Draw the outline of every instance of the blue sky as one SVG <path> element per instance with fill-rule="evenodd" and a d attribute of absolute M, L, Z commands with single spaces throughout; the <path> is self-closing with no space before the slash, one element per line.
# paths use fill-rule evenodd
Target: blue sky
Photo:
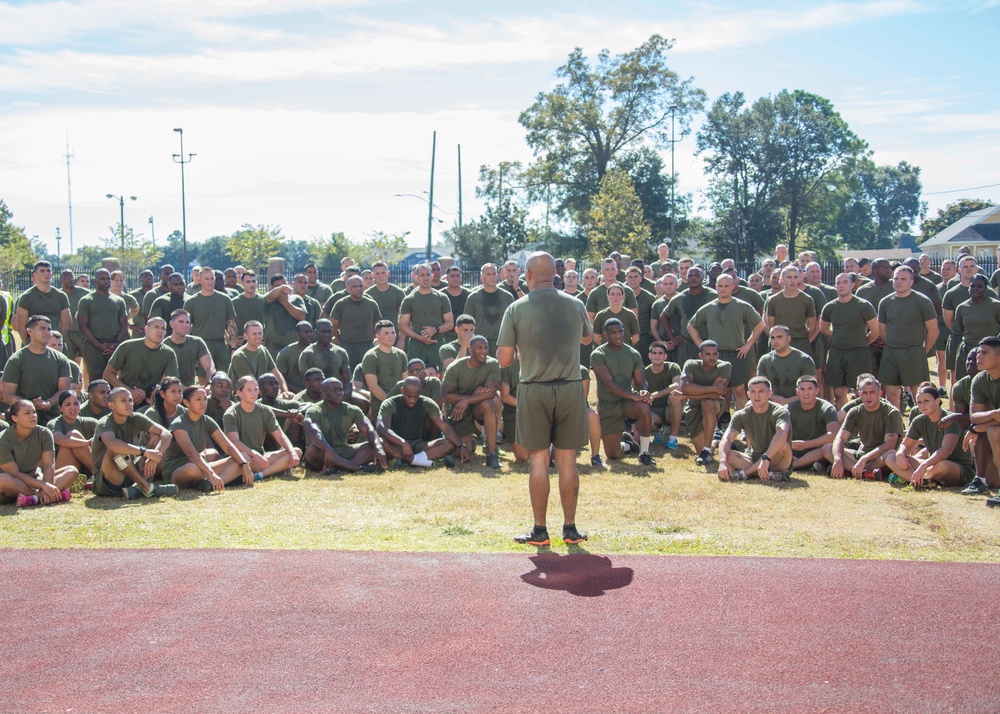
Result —
<path fill-rule="evenodd" d="M 431 132 L 437 130 L 438 147 L 435 198 L 447 228 L 457 209 L 456 144 L 462 144 L 465 217 L 479 214 L 474 192 L 479 164 L 531 159 L 516 118 L 538 93 L 554 86 L 553 72 L 576 45 L 592 58 L 603 47 L 617 53 L 632 49 L 654 32 L 677 40 L 668 62 L 681 76 L 692 76 L 713 100 L 724 92 L 741 90 L 751 99 L 785 89 L 803 89 L 827 97 L 882 164 L 907 160 L 920 166 L 931 212 L 964 195 L 1000 201 L 1000 187 L 950 193 L 941 192 L 1000 183 L 1000 100 L 995 92 L 1000 1 L 742 2 L 510 2 L 480 10 L 468 2 L 147 0 L 0 2 L 0 193 L 20 225 L 53 245 L 57 225 L 67 239 L 66 138 L 71 152 L 74 244 L 93 244 L 118 221 L 118 207 L 105 194 L 137 195 L 126 207 L 126 222 L 148 236 L 150 214 L 159 240 L 181 225 L 179 168 L 170 158 L 180 150 L 174 127 L 184 127 L 185 151 L 198 154 L 187 168 L 188 236 L 193 240 L 232 232 L 244 223 L 278 224 L 289 238 L 312 239 L 340 229 L 356 239 L 373 230 L 410 231 L 413 244 L 426 235 L 426 209 L 417 199 L 393 197 L 397 193 L 419 194 L 428 188 Z M 706 182 L 692 136 L 677 144 L 679 190 L 694 193 L 697 206 Z"/>

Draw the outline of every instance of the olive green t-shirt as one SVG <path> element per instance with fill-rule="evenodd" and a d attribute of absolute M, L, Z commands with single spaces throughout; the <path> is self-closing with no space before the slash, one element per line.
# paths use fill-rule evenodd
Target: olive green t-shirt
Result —
<path fill-rule="evenodd" d="M 714 386 L 716 380 L 721 378 L 730 379 L 732 371 L 732 364 L 723 360 L 718 360 L 715 367 L 710 370 L 703 369 L 701 360 L 692 359 L 685 362 L 682 369 L 683 373 L 694 385 L 701 386 Z"/>
<path fill-rule="evenodd" d="M 98 340 L 111 340 L 117 337 L 121 324 L 127 324 L 127 311 L 124 299 L 112 294 L 102 295 L 95 292 L 84 296 L 80 301 L 77 313 L 77 317 L 83 316 L 87 318 L 89 329 Z"/>
<path fill-rule="evenodd" d="M 766 303 L 766 313 L 769 318 L 773 318 L 775 324 L 787 326 L 791 334 L 792 339 L 803 339 L 808 337 L 809 330 L 806 323 L 808 319 L 816 317 L 815 301 L 808 295 L 799 291 L 794 297 L 790 297 L 782 292 L 771 297 Z"/>
<path fill-rule="evenodd" d="M 91 293 L 90 289 L 75 286 L 71 294 L 59 288 L 60 292 L 63 292 L 68 297 L 71 321 L 70 331 L 79 331 L 78 320 L 78 310 L 82 298 Z M 58 329 L 58 322 L 53 322 L 53 329 Z"/>
<path fill-rule="evenodd" d="M 666 310 L 674 337 L 681 336 L 688 338 L 687 324 L 700 308 L 717 298 L 717 292 L 710 288 L 704 287 L 698 295 L 694 295 L 687 291 L 677 293 L 667 304 Z"/>
<path fill-rule="evenodd" d="M 352 426 L 361 422 L 365 417 L 361 410 L 355 405 L 344 402 L 334 408 L 330 408 L 323 402 L 319 402 L 305 411 L 305 418 L 314 422 L 318 427 L 329 445 L 335 447 L 347 444 L 348 434 Z"/>
<path fill-rule="evenodd" d="M 365 291 L 365 295 L 376 302 L 378 305 L 383 319 L 390 320 L 394 326 L 398 326 L 398 319 L 400 307 L 405 296 L 403 290 L 396 286 L 390 284 L 385 291 L 379 290 L 377 286 L 373 285 Z"/>
<path fill-rule="evenodd" d="M 458 359 L 457 358 L 461 348 L 457 340 L 456 340 L 440 345 L 438 352 L 439 358 L 439 362 L 442 366 L 446 366 L 446 361 Z"/>
<path fill-rule="evenodd" d="M 946 425 L 943 429 L 939 429 L 939 422 L 934 422 L 927 416 L 919 413 L 911 422 L 906 434 L 907 438 L 923 441 L 929 455 L 933 454 L 941 448 L 945 435 L 952 434 L 957 437 L 957 442 L 946 459 L 953 462 L 964 465 L 972 465 L 974 461 L 972 453 L 964 449 L 962 445 L 964 434 L 962 427 L 956 422 Z M 942 409 L 941 417 L 942 419 L 950 413 Z"/>
<path fill-rule="evenodd" d="M 588 297 L 586 305 L 587 312 L 595 314 L 611 306 L 607 297 L 607 288 L 610 287 L 602 284 L 595 287 Z M 624 300 L 623 307 L 630 309 L 637 309 L 638 305 L 634 293 L 626 285 L 620 282 L 617 282 L 612 285 L 617 285 L 623 289 L 624 293 Z"/>
<path fill-rule="evenodd" d="M 979 304 L 973 303 L 971 299 L 967 300 L 959 305 L 955 311 L 953 324 L 956 334 L 961 334 L 966 347 L 972 347 L 978 345 L 979 341 L 988 336 L 996 336 L 1000 330 L 1000 301 L 988 298 Z"/>
<path fill-rule="evenodd" d="M 235 402 L 225 413 L 223 419 L 223 429 L 227 435 L 234 432 L 238 434 L 240 441 L 251 449 L 259 453 L 264 453 L 264 445 L 266 436 L 276 431 L 280 428 L 272 410 L 261 402 L 255 402 L 252 412 L 246 412 L 239 402 Z"/>
<path fill-rule="evenodd" d="M 989 410 L 1000 409 L 1000 380 L 993 380 L 987 371 L 981 371 L 972 378 L 971 387 L 972 405 L 985 405 Z"/>
<path fill-rule="evenodd" d="M 876 310 L 868 301 L 860 299 L 856 296 L 851 296 L 847 302 L 842 302 L 838 299 L 828 302 L 821 311 L 821 321 L 831 325 L 832 334 L 831 347 L 844 350 L 863 348 L 867 346 L 868 341 L 866 324 L 872 319 L 876 317 Z"/>
<path fill-rule="evenodd" d="M 788 354 L 783 357 L 773 351 L 763 355 L 758 362 L 758 374 L 767 377 L 771 383 L 773 392 L 782 398 L 790 398 L 796 395 L 796 382 L 799 377 L 806 375 L 816 375 L 816 367 L 812 357 L 793 347 Z"/>
<path fill-rule="evenodd" d="M 445 372 L 442 387 L 452 387 L 452 392 L 461 395 L 470 395 L 478 388 L 491 381 L 498 387 L 500 382 L 500 368 L 499 363 L 495 358 L 487 357 L 484 363 L 476 367 L 471 364 L 471 357 L 464 357 L 450 364 Z"/>
<path fill-rule="evenodd" d="M 168 430 L 171 422 L 179 416 L 187 413 L 187 409 L 182 405 L 177 405 L 177 411 L 172 418 L 170 417 L 161 418 L 154 405 L 150 405 L 138 412 L 147 417 L 156 424 Z"/>
<path fill-rule="evenodd" d="M 326 378 L 341 378 L 341 370 L 350 368 L 350 358 L 345 349 L 335 344 L 331 344 L 331 349 L 327 350 L 322 349 L 318 344 L 312 344 L 303 350 L 298 361 L 298 368 L 301 375 L 311 368 L 318 368 L 322 370 Z"/>
<path fill-rule="evenodd" d="M 212 435 L 221 429 L 213 418 L 206 414 L 196 421 L 192 421 L 189 413 L 185 413 L 172 420 L 169 429 L 175 436 L 169 445 L 163 459 L 164 471 L 172 470 L 190 461 L 176 439 L 176 434 L 182 431 L 187 434 L 195 450 L 201 453 L 209 447 L 212 440 Z"/>
<path fill-rule="evenodd" d="M 249 375 L 258 378 L 265 373 L 271 372 L 275 367 L 275 361 L 267 348 L 262 345 L 258 347 L 256 351 L 249 350 L 245 344 L 234 352 L 231 359 L 231 365 L 228 373 L 234 385 L 240 377 Z"/>
<path fill-rule="evenodd" d="M 482 335 L 494 343 L 498 338 L 503 315 L 508 306 L 515 301 L 508 291 L 497 289 L 491 293 L 482 288 L 471 293 L 465 305 L 465 312 L 473 317 L 476 321 L 476 334 Z"/>
<path fill-rule="evenodd" d="M 879 324 L 887 324 L 886 335 L 886 346 L 896 349 L 923 347 L 926 336 L 925 322 L 936 319 L 936 314 L 930 300 L 925 296 L 916 292 L 912 292 L 904 298 L 899 297 L 894 293 L 881 300 L 878 308 Z"/>
<path fill-rule="evenodd" d="M 437 377 L 425 377 L 421 389 L 421 396 L 425 396 L 439 404 L 441 403 L 441 391 L 442 387 L 441 382 Z M 387 395 L 393 396 L 402 393 L 403 384 L 405 380 L 401 379 L 389 390 L 386 390 Z"/>
<path fill-rule="evenodd" d="M 446 295 L 434 290 L 425 295 L 416 290 L 403 299 L 400 309 L 400 315 L 410 315 L 410 328 L 419 334 L 424 326 L 440 326 L 444 321 L 444 315 L 451 312 L 451 305 Z"/>
<path fill-rule="evenodd" d="M 145 415 L 140 413 L 132 413 L 122 425 L 115 422 L 112 413 L 99 420 L 91 444 L 92 458 L 96 470 L 100 470 L 107 448 L 101 437 L 105 433 L 111 433 L 114 438 L 127 444 L 138 446 L 143 435 L 147 435 L 157 425 Z"/>
<path fill-rule="evenodd" d="M 307 285 L 306 291 L 308 295 L 317 301 L 320 305 L 324 305 L 328 299 L 332 296 L 333 292 L 330 287 L 318 280 L 315 285 Z"/>
<path fill-rule="evenodd" d="M 592 351 L 590 369 L 595 370 L 599 367 L 606 367 L 610 372 L 613 382 L 622 389 L 628 392 L 633 391 L 633 380 L 635 370 L 643 371 L 643 366 L 641 358 L 638 352 L 630 346 L 623 344 L 621 348 L 617 350 L 612 349 L 609 344 L 603 344 Z M 598 397 L 599 401 L 617 402 L 622 398 L 608 391 L 598 379 Z M 575 369 L 579 371 L 579 364 Z"/>
<path fill-rule="evenodd" d="M 298 342 L 282 347 L 275 357 L 275 365 L 278 370 L 284 377 L 290 391 L 298 391 L 304 388 L 302 377 L 302 373 L 299 369 L 299 358 L 305 348 L 301 346 Z"/>
<path fill-rule="evenodd" d="M 858 434 L 865 452 L 879 447 L 885 440 L 886 435 L 891 434 L 901 435 L 905 434 L 900 411 L 884 400 L 880 400 L 878 407 L 875 411 L 868 411 L 863 404 L 852 408 L 848 411 L 842 428 L 852 434 Z"/>
<path fill-rule="evenodd" d="M 649 391 L 653 393 L 663 390 L 672 384 L 675 378 L 679 378 L 681 374 L 679 365 L 669 361 L 664 362 L 662 371 L 658 373 L 654 372 L 651 365 L 646 366 L 644 370 Z M 652 406 L 657 408 L 666 407 L 669 399 L 667 395 L 654 399 Z"/>
<path fill-rule="evenodd" d="M 407 406 L 402 395 L 394 395 L 381 404 L 379 411 L 379 418 L 389 420 L 389 426 L 392 431 L 403 439 L 409 441 L 421 440 L 423 437 L 425 420 L 429 417 L 441 417 L 441 410 L 433 400 L 423 395 L 419 396 L 416 404 L 412 407 Z"/>
<path fill-rule="evenodd" d="M 383 318 L 378 305 L 374 300 L 364 297 L 359 302 L 350 297 L 345 297 L 336 302 L 329 314 L 332 320 L 338 321 L 340 340 L 348 342 L 372 342 L 374 335 L 374 324 Z"/>
<path fill-rule="evenodd" d="M 949 403 L 950 411 L 954 413 L 970 414 L 972 391 L 972 376 L 966 375 L 955 383 L 952 388 L 951 399 Z"/>
<path fill-rule="evenodd" d="M 774 436 L 781 425 L 791 426 L 790 416 L 785 406 L 768 401 L 766 411 L 762 413 L 757 413 L 749 402 L 746 407 L 734 413 L 728 428 L 736 432 L 744 431 L 754 459 L 765 452 Z"/>
<path fill-rule="evenodd" d="M 652 306 L 656 299 L 654 295 L 646 290 L 640 289 L 636 298 L 638 313 L 638 334 L 645 335 L 650 333 L 650 318 Z M 629 287 L 628 292 L 635 294 Z"/>
<path fill-rule="evenodd" d="M 232 299 L 226 294 L 217 291 L 207 296 L 200 293 L 188 297 L 184 303 L 184 309 L 189 312 L 192 325 L 191 334 L 202 338 L 207 341 L 224 339 L 228 322 L 236 320 L 236 315 Z"/>
<path fill-rule="evenodd" d="M 44 292 L 36 285 L 25 291 L 19 298 L 17 302 L 17 309 L 25 309 L 29 317 L 36 315 L 40 315 L 48 317 L 54 330 L 60 329 L 60 314 L 63 309 L 70 309 L 70 304 L 68 296 L 60 290 L 53 287 L 48 292 Z"/>
<path fill-rule="evenodd" d="M 408 359 L 405 352 L 395 347 L 388 352 L 384 352 L 376 346 L 367 352 L 362 360 L 362 368 L 365 375 L 374 374 L 379 387 L 387 393 L 395 383 L 401 379 L 402 374 L 406 371 Z"/>
<path fill-rule="evenodd" d="M 54 440 L 52 432 L 45 427 L 35 426 L 24 440 L 16 435 L 16 429 L 12 426 L 3 431 L 0 435 L 0 465 L 14 462 L 20 472 L 30 474 L 39 466 L 43 452 L 54 452 Z"/>
<path fill-rule="evenodd" d="M 148 312 L 147 321 L 154 317 L 161 317 L 167 324 L 167 335 L 172 334 L 172 328 L 170 325 L 171 315 L 175 310 L 184 308 L 184 297 L 176 297 L 171 293 L 156 298 L 152 303 Z"/>
<path fill-rule="evenodd" d="M 35 354 L 27 347 L 23 347 L 11 356 L 4 367 L 2 377 L 3 382 L 17 384 L 16 395 L 31 400 L 37 398 L 50 399 L 58 389 L 58 379 L 71 376 L 69 360 L 62 354 L 48 347 L 43 354 Z"/>
<path fill-rule="evenodd" d="M 91 439 L 93 438 L 99 420 L 88 417 L 80 416 L 71 424 L 67 423 L 62 415 L 61 416 L 56 419 L 47 423 L 45 427 L 54 433 L 60 433 L 65 435 L 74 430 L 79 432 L 84 438 Z"/>
<path fill-rule="evenodd" d="M 834 405 L 819 397 L 812 409 L 805 410 L 799 400 L 786 405 L 790 416 L 791 429 L 790 440 L 807 441 L 822 437 L 827 433 L 827 424 L 838 423 L 837 411 Z"/>
<path fill-rule="evenodd" d="M 163 341 L 162 345 L 174 352 L 177 362 L 178 375 L 184 385 L 188 387 L 197 383 L 197 369 L 200 359 L 209 353 L 206 343 L 199 337 L 188 335 L 184 343 L 178 345 L 168 338 Z"/>
<path fill-rule="evenodd" d="M 277 301 L 265 302 L 265 341 L 269 344 L 276 344 L 282 347 L 298 341 L 295 327 L 299 320 L 291 315 L 281 302 Z M 302 297 L 294 294 L 289 296 L 288 303 L 292 306 L 307 313 L 307 307 Z"/>
<path fill-rule="evenodd" d="M 553 288 L 538 288 L 511 304 L 504 312 L 498 338 L 498 347 L 517 347 L 521 366 L 520 383 L 579 381 L 581 339 L 592 334 L 592 327 L 585 307 L 581 301 Z"/>
<path fill-rule="evenodd" d="M 243 334 L 246 323 L 252 320 L 265 324 L 266 310 L 265 311 L 266 301 L 262 295 L 257 294 L 250 298 L 244 294 L 232 299 L 235 315 L 236 313 L 236 324 L 237 334 Z"/>
<path fill-rule="evenodd" d="M 859 299 L 867 300 L 877 311 L 881 300 L 894 292 L 892 281 L 880 286 L 873 282 L 867 283 L 858 288 L 855 294 Z"/>
<path fill-rule="evenodd" d="M 727 303 L 721 303 L 716 299 L 700 308 L 695 314 L 690 323 L 697 331 L 702 340 L 709 339 L 716 341 L 720 350 L 738 350 L 747 340 L 748 330 L 752 330 L 761 320 L 760 316 L 748 303 L 735 299 Z"/>
<path fill-rule="evenodd" d="M 619 312 L 616 313 L 609 307 L 598 312 L 595 316 L 593 323 L 594 335 L 603 335 L 604 327 L 607 321 L 614 318 L 622 322 L 624 330 L 623 341 L 625 345 L 632 345 L 632 336 L 641 334 L 638 320 L 632 311 L 623 307 Z"/>
<path fill-rule="evenodd" d="M 162 296 L 170 294 L 169 290 L 158 285 L 151 290 L 144 294 L 140 303 L 140 315 L 148 316 L 155 300 Z"/>
<path fill-rule="evenodd" d="M 179 376 L 177 357 L 173 350 L 162 343 L 155 348 L 149 348 L 145 343 L 143 338 L 133 338 L 120 344 L 110 358 L 108 365 L 117 370 L 119 379 L 125 384 L 135 387 L 144 388 L 149 385 L 161 382 L 164 376 Z"/>

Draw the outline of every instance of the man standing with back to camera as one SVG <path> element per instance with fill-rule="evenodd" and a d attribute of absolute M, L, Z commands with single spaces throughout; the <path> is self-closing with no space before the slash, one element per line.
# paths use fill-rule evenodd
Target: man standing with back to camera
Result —
<path fill-rule="evenodd" d="M 554 288 L 555 261 L 547 252 L 535 252 L 529 258 L 526 265 L 526 278 L 529 292 L 506 309 L 500 327 L 497 355 L 501 367 L 513 364 L 516 349 L 520 362 L 520 384 L 517 395 L 516 440 L 529 451 L 529 487 L 535 528 L 514 538 L 517 543 L 547 547 L 550 541 L 546 526 L 546 513 L 549 494 L 549 450 L 551 445 L 559 473 L 559 488 L 564 514 L 563 541 L 570 545 L 586 540 L 586 535 L 576 530 L 575 519 L 579 488 L 579 476 L 576 465 L 576 450 L 586 445 L 588 438 L 586 399 L 581 382 L 579 344 L 589 344 L 592 338 L 592 327 L 582 302 Z"/>

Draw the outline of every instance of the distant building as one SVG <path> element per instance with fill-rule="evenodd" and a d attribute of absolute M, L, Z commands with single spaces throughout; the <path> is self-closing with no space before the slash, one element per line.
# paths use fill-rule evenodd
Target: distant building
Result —
<path fill-rule="evenodd" d="M 928 254 L 937 262 L 946 258 L 955 258 L 961 246 L 968 246 L 977 259 L 987 259 L 996 262 L 1000 254 L 1000 206 L 994 206 L 969 213 L 930 238 L 919 246 L 920 250 Z"/>

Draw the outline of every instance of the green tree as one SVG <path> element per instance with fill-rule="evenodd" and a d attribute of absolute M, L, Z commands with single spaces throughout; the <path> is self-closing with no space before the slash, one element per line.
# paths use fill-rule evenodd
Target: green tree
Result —
<path fill-rule="evenodd" d="M 650 228 L 651 236 L 651 249 L 660 243 L 667 243 L 673 255 L 679 255 L 685 247 L 681 237 L 687 226 L 692 198 L 690 194 L 680 195 L 675 193 L 673 210 L 674 230 L 674 241 L 670 242 L 671 210 L 671 177 L 665 171 L 664 161 L 659 154 L 648 147 L 635 151 L 626 153 L 615 165 L 626 171 L 632 179 L 637 194 L 642 204 L 643 216 Z"/>
<path fill-rule="evenodd" d="M 107 257 L 107 251 L 102 248 L 94 246 L 81 246 L 72 254 L 62 256 L 61 262 L 63 267 L 71 269 L 77 272 L 92 272 L 101 266 L 103 258 Z"/>
<path fill-rule="evenodd" d="M 183 233 L 179 230 L 175 230 L 167 236 L 166 241 L 162 244 L 163 256 L 162 263 L 172 265 L 176 271 L 186 274 L 186 268 L 183 264 Z M 198 244 L 189 242 L 187 248 L 187 256 L 189 261 L 196 264 L 198 263 Z"/>
<path fill-rule="evenodd" d="M 894 166 L 887 165 L 879 166 L 865 158 L 856 165 L 850 175 L 850 195 L 837 222 L 838 231 L 850 247 L 889 248 L 898 245 L 900 236 L 908 231 L 913 222 L 926 207 L 920 200 L 921 191 L 920 169 L 904 161 Z"/>
<path fill-rule="evenodd" d="M 282 246 L 282 250 L 289 266 L 297 271 L 301 271 L 304 267 L 306 263 L 311 262 L 309 255 L 309 245 L 307 241 L 299 239 L 291 239 L 284 242 Z"/>
<path fill-rule="evenodd" d="M 818 237 L 811 235 L 806 236 L 801 247 L 802 250 L 807 250 L 814 253 L 819 262 L 838 262 L 842 259 L 844 252 L 844 243 L 839 235 L 827 234 Z"/>
<path fill-rule="evenodd" d="M 496 236 L 495 227 L 485 215 L 476 220 L 444 231 L 443 236 L 445 243 L 451 247 L 454 254 L 461 262 L 462 266 L 468 270 L 474 270 L 488 262 L 496 262 L 498 242 Z"/>
<path fill-rule="evenodd" d="M 131 226 L 124 226 L 124 238 L 120 226 L 110 227 L 110 235 L 105 236 L 100 239 L 103 250 L 102 258 L 112 258 L 117 261 L 123 270 L 140 270 L 155 264 L 162 257 L 163 252 L 149 240 L 145 240 L 141 234 L 136 234 Z"/>
<path fill-rule="evenodd" d="M 235 263 L 256 269 L 266 266 L 268 258 L 279 256 L 284 240 L 280 227 L 276 226 L 244 224 L 241 229 L 233 233 L 226 243 L 226 251 Z"/>
<path fill-rule="evenodd" d="M 642 206 L 631 179 L 625 171 L 614 168 L 603 177 L 599 193 L 595 197 L 591 211 L 590 254 L 595 261 L 600 260 L 615 250 L 635 256 L 645 256 L 649 251 L 650 228 L 643 218 Z"/>
<path fill-rule="evenodd" d="M 198 264 L 216 269 L 221 270 L 228 266 L 231 262 L 226 249 L 230 236 L 220 235 L 210 237 L 196 245 L 197 246 Z M 189 242 L 189 259 L 192 253 L 191 248 L 191 244 Z M 244 266 L 249 268 L 253 266 Z"/>
<path fill-rule="evenodd" d="M 529 196 L 528 191 L 529 181 L 520 162 L 501 162 L 496 169 L 487 165 L 481 166 L 476 192 L 477 196 L 486 200 L 485 220 L 492 224 L 496 240 L 491 261 L 502 260 L 512 253 L 524 248 L 529 238 Z"/>
<path fill-rule="evenodd" d="M 328 240 L 322 238 L 311 241 L 308 245 L 308 256 L 312 262 L 316 263 L 319 268 L 337 270 L 339 271 L 342 258 L 351 255 L 352 245 L 343 232 L 333 232 Z"/>
<path fill-rule="evenodd" d="M 381 231 L 374 231 L 366 235 L 364 240 L 354 245 L 352 256 L 359 263 L 364 266 L 369 266 L 376 261 L 383 261 L 390 265 L 397 263 L 406 255 L 408 248 L 406 237 L 411 233 L 407 232 L 400 234 L 391 234 Z"/>
<path fill-rule="evenodd" d="M 949 204 L 944 208 L 938 210 L 937 216 L 924 220 L 921 224 L 921 234 L 918 241 L 922 242 L 928 239 L 958 220 L 975 211 L 992 207 L 996 204 L 989 201 L 964 198 Z"/>
<path fill-rule="evenodd" d="M 42 246 L 36 241 L 29 240 L 22 227 L 12 224 L 13 214 L 2 199 L 0 201 L 0 272 L 9 286 L 13 289 L 11 279 L 16 272 L 30 266 L 38 259 Z"/>
<path fill-rule="evenodd" d="M 534 103 L 520 115 L 519 120 L 526 131 L 526 141 L 537 159 L 528 174 L 534 198 L 551 187 L 556 193 L 555 211 L 582 226 L 589 224 L 591 199 L 599 191 L 602 179 L 622 152 L 646 146 L 663 147 L 671 140 L 672 118 L 682 137 L 689 131 L 691 116 L 703 109 L 706 94 L 689 79 L 682 80 L 667 64 L 667 54 L 674 42 L 653 34 L 649 39 L 633 51 L 612 57 L 607 49 L 600 51 L 595 65 L 589 64 L 581 48 L 576 48 L 555 74 L 563 81 L 551 91 L 538 94 Z"/>

